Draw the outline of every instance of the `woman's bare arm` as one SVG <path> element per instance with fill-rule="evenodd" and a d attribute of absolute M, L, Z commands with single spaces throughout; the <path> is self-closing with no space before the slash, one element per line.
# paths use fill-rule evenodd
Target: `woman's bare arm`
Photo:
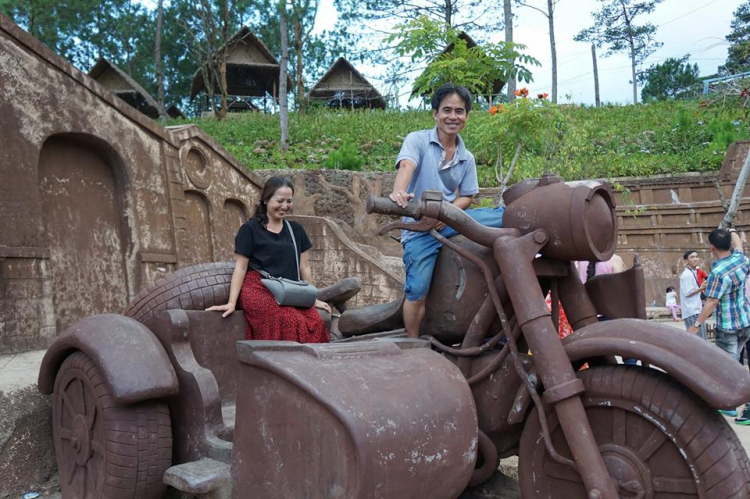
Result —
<path fill-rule="evenodd" d="M 312 276 L 309 264 L 308 256 L 308 252 L 306 251 L 300 254 L 300 273 L 301 279 L 311 284 L 312 284 Z M 326 303 L 316 299 L 315 307 L 331 312 L 330 306 Z"/>
<path fill-rule="evenodd" d="M 247 270 L 249 262 L 248 258 L 242 255 L 236 254 L 235 257 L 235 265 L 232 277 L 228 302 L 223 305 L 217 305 L 207 308 L 206 311 L 224 311 L 222 316 L 226 317 L 232 314 L 236 310 L 236 305 Z"/>

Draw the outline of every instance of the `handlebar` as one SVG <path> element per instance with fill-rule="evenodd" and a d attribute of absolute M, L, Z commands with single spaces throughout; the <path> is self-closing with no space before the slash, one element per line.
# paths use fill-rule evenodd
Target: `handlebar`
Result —
<path fill-rule="evenodd" d="M 467 213 L 452 204 L 442 200 L 442 194 L 438 191 L 425 191 L 420 199 L 412 199 L 404 209 L 400 207 L 388 198 L 382 197 L 369 196 L 366 207 L 368 213 L 377 213 L 381 214 L 406 216 L 418 219 L 425 217 L 434 218 L 453 228 L 460 234 L 481 245 L 491 248 L 498 237 L 521 237 L 521 232 L 516 229 L 503 229 L 486 227 L 473 220 Z"/>

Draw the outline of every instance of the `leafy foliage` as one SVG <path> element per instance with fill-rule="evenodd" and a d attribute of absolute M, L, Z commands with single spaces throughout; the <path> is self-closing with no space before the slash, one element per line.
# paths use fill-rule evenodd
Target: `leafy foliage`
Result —
<path fill-rule="evenodd" d="M 734 17 L 731 23 L 731 32 L 725 37 L 729 44 L 728 57 L 725 65 L 719 68 L 721 74 L 727 74 L 743 72 L 750 70 L 750 2 L 746 1 L 738 7 L 734 13 Z"/>
<path fill-rule="evenodd" d="M 675 58 L 668 58 L 663 63 L 652 65 L 649 69 L 638 76 L 639 83 L 644 84 L 641 94 L 643 101 L 650 99 L 661 100 L 679 97 L 684 94 L 692 87 L 700 83 L 698 64 L 691 65 L 687 62 L 689 58 L 689 54 L 679 59 Z"/>
<path fill-rule="evenodd" d="M 365 162 L 364 158 L 360 155 L 357 147 L 352 142 L 345 142 L 336 149 L 331 152 L 323 163 L 323 167 L 335 169 L 356 171 L 360 171 Z"/>
<path fill-rule="evenodd" d="M 390 42 L 398 40 L 395 51 L 402 56 L 410 56 L 413 61 L 429 61 L 427 68 L 416 80 L 413 87 L 413 95 L 421 95 L 430 94 L 441 85 L 448 82 L 463 85 L 476 95 L 490 95 L 493 91 L 493 85 L 496 80 L 508 81 L 509 77 L 525 82 L 532 81 L 531 71 L 524 65 L 540 65 L 537 60 L 518 51 L 524 49 L 523 45 L 503 42 L 491 43 L 469 47 L 468 41 L 461 31 L 426 16 L 420 16 L 401 25 L 396 26 L 397 33 L 386 39 Z M 442 51 L 445 46 L 453 46 L 450 50 Z"/>
<path fill-rule="evenodd" d="M 553 106 L 545 102 L 543 111 L 561 115 L 547 121 L 548 130 L 559 130 L 550 135 L 536 136 L 521 153 L 511 183 L 524 178 L 537 177 L 546 172 L 556 173 L 569 180 L 717 170 L 721 165 L 730 131 L 736 139 L 748 136 L 748 123 L 740 106 L 722 108 L 720 114 L 715 108 L 702 108 L 700 101 L 654 101 L 634 106 L 605 105 L 599 108 L 568 105 Z M 290 135 L 292 139 L 288 153 L 282 154 L 273 142 L 278 136 L 278 116 L 258 113 L 249 114 L 220 123 L 212 119 L 194 120 L 198 125 L 215 138 L 239 160 L 251 169 L 280 168 L 321 168 L 327 157 L 345 142 L 352 143 L 364 160 L 363 171 L 390 171 L 406 135 L 412 131 L 435 126 L 430 113 L 423 111 L 394 112 L 373 110 L 343 111 L 317 109 L 307 114 L 290 113 Z M 486 108 L 472 111 L 462 136 L 476 159 L 480 184 L 489 187 L 498 185 L 494 170 L 499 134 L 497 115 L 491 115 Z M 506 158 L 510 159 L 513 153 L 511 141 L 503 141 Z"/>

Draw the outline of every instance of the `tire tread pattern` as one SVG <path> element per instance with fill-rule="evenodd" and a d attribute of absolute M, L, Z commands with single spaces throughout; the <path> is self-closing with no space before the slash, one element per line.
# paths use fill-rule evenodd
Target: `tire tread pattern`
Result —
<path fill-rule="evenodd" d="M 234 266 L 234 262 L 210 262 L 186 267 L 159 279 L 139 292 L 126 308 L 124 315 L 143 323 L 147 322 L 158 312 L 171 309 L 196 310 L 202 310 L 211 306 L 227 303 Z"/>
<path fill-rule="evenodd" d="M 58 373 L 58 381 L 62 378 L 61 374 L 70 369 L 79 370 L 89 379 L 94 389 L 98 414 L 102 419 L 105 455 L 104 482 L 102 488 L 102 497 L 108 499 L 157 499 L 164 495 L 166 487 L 163 483 L 164 472 L 171 466 L 172 450 L 171 421 L 168 406 L 162 402 L 148 401 L 124 406 L 116 405 L 99 367 L 85 352 L 77 351 L 65 359 Z M 57 383 L 54 392 L 59 393 Z M 55 445 L 59 443 L 56 437 Z"/>

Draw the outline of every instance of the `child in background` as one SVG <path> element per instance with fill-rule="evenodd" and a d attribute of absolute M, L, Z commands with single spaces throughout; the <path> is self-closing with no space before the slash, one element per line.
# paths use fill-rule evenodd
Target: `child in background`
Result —
<path fill-rule="evenodd" d="M 677 314 L 681 308 L 677 303 L 677 295 L 674 287 L 670 286 L 671 287 L 666 288 L 666 296 L 665 303 L 666 301 L 666 306 L 670 311 L 675 322 L 680 320 Z"/>

